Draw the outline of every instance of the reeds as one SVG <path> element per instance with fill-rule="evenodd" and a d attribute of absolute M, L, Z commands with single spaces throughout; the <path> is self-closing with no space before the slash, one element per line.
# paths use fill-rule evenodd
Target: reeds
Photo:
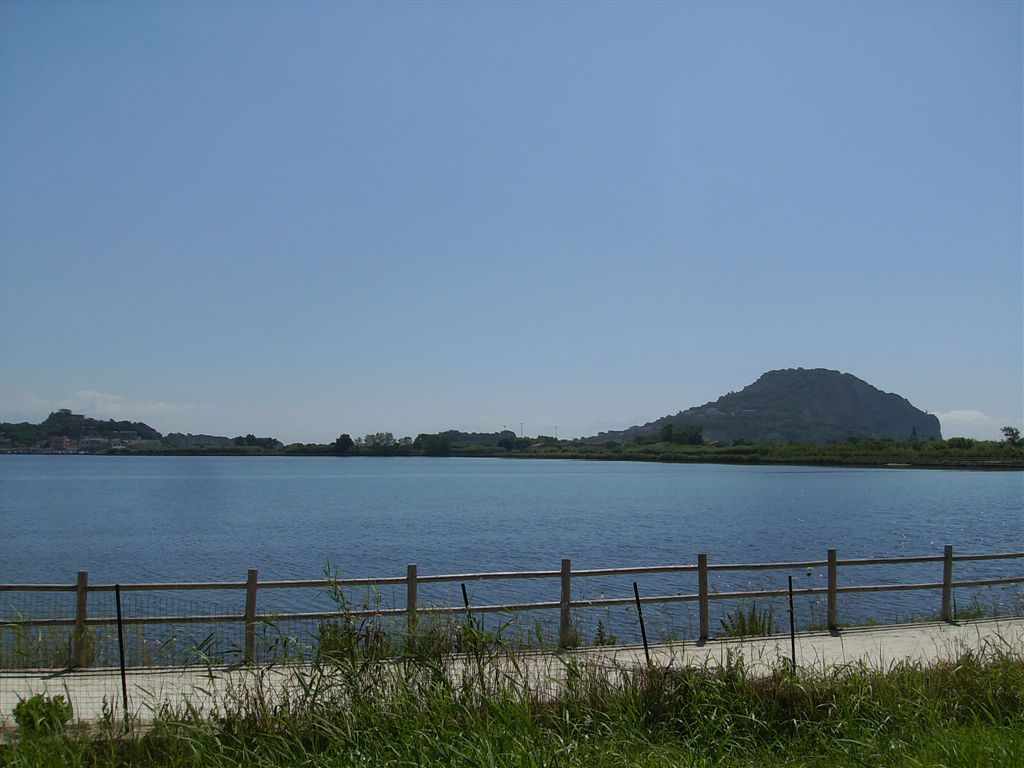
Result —
<path fill-rule="evenodd" d="M 770 606 L 759 611 L 755 602 L 746 610 L 742 604 L 734 611 L 730 612 L 721 621 L 724 637 L 751 637 L 768 636 L 774 634 L 775 628 L 773 612 Z"/>
<path fill-rule="evenodd" d="M 354 633 L 312 664 L 258 668 L 213 701 L 154 712 L 149 727 L 124 733 L 118 722 L 108 721 L 98 733 L 28 733 L 0 750 L 0 763 L 12 765 L 253 766 L 443 765 L 447 766 L 892 765 L 1020 765 L 1024 759 L 1024 657 L 1009 644 L 964 651 L 954 660 L 927 665 L 905 661 L 881 671 L 866 665 L 792 672 L 782 658 L 766 672 L 747 667 L 740 656 L 728 656 L 721 665 L 692 668 L 680 656 L 661 666 L 615 663 L 584 653 L 543 655 L 510 649 L 469 622 L 457 629 L 459 652 L 444 643 L 426 641 L 429 628 L 398 658 L 383 655 L 368 634 Z"/>

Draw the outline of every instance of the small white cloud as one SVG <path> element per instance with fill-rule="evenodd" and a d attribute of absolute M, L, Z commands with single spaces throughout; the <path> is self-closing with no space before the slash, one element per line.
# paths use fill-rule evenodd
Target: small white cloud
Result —
<path fill-rule="evenodd" d="M 985 426 L 993 424 L 995 420 L 991 416 L 981 411 L 964 409 L 945 412 L 940 412 L 936 414 L 940 421 L 945 425 Z"/>
<path fill-rule="evenodd" d="M 934 413 L 940 420 L 944 437 L 960 436 L 986 440 L 997 440 L 1002 439 L 1000 432 L 1001 427 L 1006 425 L 1021 424 L 1022 420 L 994 417 L 982 411 L 967 409 L 959 409 L 946 412 L 940 412 Z"/>
<path fill-rule="evenodd" d="M 68 399 L 59 403 L 59 407 L 66 408 L 96 418 L 119 419 L 131 419 L 135 420 L 192 410 L 194 406 L 187 404 L 171 404 L 160 401 L 140 402 L 128 400 L 121 395 L 91 390 L 82 390 L 75 393 Z"/>
<path fill-rule="evenodd" d="M 41 421 L 51 412 L 65 408 L 92 418 L 141 421 L 194 410 L 196 406 L 189 404 L 172 404 L 159 401 L 132 401 L 121 395 L 93 390 L 80 390 L 66 398 L 58 400 L 50 400 L 25 395 L 12 398 L 3 404 L 3 421 Z"/>

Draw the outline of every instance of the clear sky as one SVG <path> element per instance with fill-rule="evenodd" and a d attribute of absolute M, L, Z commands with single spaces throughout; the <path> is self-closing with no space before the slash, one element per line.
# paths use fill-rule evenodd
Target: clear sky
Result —
<path fill-rule="evenodd" d="M 0 17 L 0 417 L 38 421 L 60 406 L 95 416 L 144 420 L 161 431 L 272 435 L 284 441 L 329 441 L 341 433 L 514 429 L 570 437 L 632 425 L 714 399 L 778 367 L 827 367 L 849 372 L 940 417 L 944 434 L 999 438 L 998 428 L 1024 417 L 1024 256 L 1022 252 L 1022 3 L 896 3 L 49 3 L 3 0 Z"/>

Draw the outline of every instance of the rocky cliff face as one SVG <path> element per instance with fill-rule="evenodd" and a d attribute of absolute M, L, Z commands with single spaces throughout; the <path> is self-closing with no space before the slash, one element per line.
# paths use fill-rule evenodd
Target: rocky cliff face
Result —
<path fill-rule="evenodd" d="M 845 440 L 852 436 L 890 438 L 896 440 L 941 438 L 941 427 L 937 418 L 920 410 L 899 395 L 884 392 L 850 374 L 832 370 L 803 368 L 769 371 L 739 392 L 730 393 L 713 402 L 619 432 L 600 433 L 593 441 L 625 441 L 656 432 L 669 423 L 675 426 L 694 424 L 703 426 L 706 442 L 743 439 L 759 442 L 791 442 L 825 443 L 830 440 Z"/>

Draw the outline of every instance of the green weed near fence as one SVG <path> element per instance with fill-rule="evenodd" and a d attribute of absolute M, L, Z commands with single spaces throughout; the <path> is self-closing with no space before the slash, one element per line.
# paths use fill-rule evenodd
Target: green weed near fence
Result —
<path fill-rule="evenodd" d="M 720 620 L 724 636 L 733 638 L 742 637 L 756 637 L 773 635 L 775 631 L 775 626 L 773 612 L 770 606 L 758 611 L 757 603 L 753 603 L 746 610 L 742 604 L 734 611 L 728 613 L 725 618 Z"/>

